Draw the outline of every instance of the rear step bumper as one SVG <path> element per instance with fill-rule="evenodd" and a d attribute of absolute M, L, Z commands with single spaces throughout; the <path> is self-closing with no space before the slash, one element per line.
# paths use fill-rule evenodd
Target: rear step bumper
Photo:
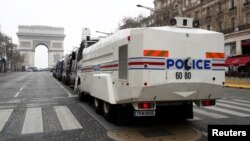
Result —
<path fill-rule="evenodd" d="M 224 93 L 224 88 L 222 85 L 218 85 L 205 83 L 170 83 L 166 84 L 161 85 L 144 87 L 141 92 L 141 93 L 137 95 L 135 94 L 133 98 L 136 101 L 186 101 L 191 101 L 205 99 L 219 99 L 223 97 Z"/>

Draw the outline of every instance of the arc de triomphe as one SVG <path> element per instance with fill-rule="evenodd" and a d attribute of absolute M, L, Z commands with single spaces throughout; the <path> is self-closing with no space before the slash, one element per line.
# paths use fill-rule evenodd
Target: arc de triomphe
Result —
<path fill-rule="evenodd" d="M 64 51 L 64 40 L 65 36 L 64 32 L 64 28 L 59 27 L 41 26 L 28 26 L 20 25 L 22 26 L 18 26 L 18 30 L 17 34 L 19 41 L 19 45 L 17 49 L 19 50 L 22 55 L 24 55 L 24 64 L 26 67 L 35 66 L 35 48 L 40 45 L 45 45 L 48 49 L 48 67 L 52 69 L 56 62 L 56 61 L 60 59 L 63 55 Z"/>

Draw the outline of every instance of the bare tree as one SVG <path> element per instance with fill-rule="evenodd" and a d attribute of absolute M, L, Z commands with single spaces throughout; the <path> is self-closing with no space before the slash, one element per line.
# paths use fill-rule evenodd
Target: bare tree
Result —
<path fill-rule="evenodd" d="M 183 0 L 170 0 L 168 4 L 163 4 L 167 1 L 163 0 L 159 0 L 164 6 L 161 8 L 156 10 L 155 9 L 153 14 L 147 17 L 142 17 L 144 16 L 140 15 L 134 18 L 132 17 L 124 17 L 122 21 L 122 23 L 119 27 L 119 29 L 132 28 L 138 27 L 153 26 L 163 26 L 170 25 L 170 20 L 176 16 L 183 16 L 183 5 L 185 1 Z"/>
<path fill-rule="evenodd" d="M 7 46 L 9 42 L 9 37 L 5 36 L 4 34 L 0 33 L 0 72 L 6 72 L 7 70 L 7 60 L 6 56 L 7 52 Z"/>
<path fill-rule="evenodd" d="M 133 28 L 140 27 L 140 23 L 138 19 L 140 18 L 126 17 L 124 17 L 122 20 L 122 22 L 120 26 L 119 25 L 119 29 Z"/>

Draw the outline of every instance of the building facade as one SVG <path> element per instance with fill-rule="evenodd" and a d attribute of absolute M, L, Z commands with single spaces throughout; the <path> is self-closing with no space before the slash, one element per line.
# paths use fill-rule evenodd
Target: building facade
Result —
<path fill-rule="evenodd" d="M 165 9 L 173 9 L 171 15 L 172 17 L 176 16 L 180 16 L 191 17 L 195 19 L 200 21 L 200 26 L 201 28 L 220 32 L 224 33 L 225 37 L 225 54 L 227 57 L 230 56 L 250 54 L 250 0 L 154 0 L 154 4 L 156 12 Z M 163 20 L 169 20 L 168 18 Z"/>

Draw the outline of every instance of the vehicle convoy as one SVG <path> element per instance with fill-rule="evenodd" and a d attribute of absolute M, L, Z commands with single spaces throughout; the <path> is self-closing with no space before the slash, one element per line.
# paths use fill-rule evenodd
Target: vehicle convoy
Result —
<path fill-rule="evenodd" d="M 77 76 L 75 86 L 80 100 L 84 100 L 89 96 L 94 98 L 94 107 L 97 113 L 103 114 L 106 120 L 117 123 L 121 122 L 129 117 L 156 116 L 161 115 L 186 119 L 193 118 L 193 103 L 199 106 L 208 106 L 215 105 L 215 100 L 223 97 L 223 87 L 225 79 L 224 60 L 224 38 L 223 34 L 197 28 L 199 24 L 191 18 L 177 17 L 171 21 L 172 26 L 157 27 L 135 28 L 121 30 L 89 47 L 83 49 L 81 60 L 77 64 Z"/>
<path fill-rule="evenodd" d="M 56 78 L 60 81 L 62 80 L 62 76 L 64 69 L 63 71 L 64 65 L 64 58 L 63 58 L 59 60 L 58 60 L 55 66 L 54 73 L 53 71 L 53 76 Z"/>
<path fill-rule="evenodd" d="M 64 62 L 62 77 L 62 82 L 64 82 L 64 83 L 69 85 L 73 85 L 75 84 L 74 80 L 75 82 L 76 74 L 76 52 L 78 51 L 73 51 L 73 52 L 66 56 Z"/>

